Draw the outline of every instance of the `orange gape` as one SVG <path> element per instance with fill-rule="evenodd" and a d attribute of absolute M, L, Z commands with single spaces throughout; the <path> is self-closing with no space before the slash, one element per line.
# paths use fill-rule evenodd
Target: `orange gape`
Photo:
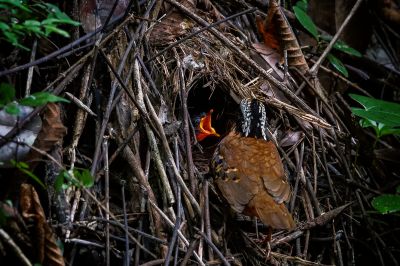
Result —
<path fill-rule="evenodd" d="M 220 137 L 220 136 L 211 125 L 213 109 L 211 109 L 208 113 L 201 117 L 198 125 L 196 129 L 197 133 L 196 134 L 196 138 L 198 141 L 202 141 L 203 140 L 207 137 L 209 136 L 213 136 Z"/>
<path fill-rule="evenodd" d="M 220 143 L 214 154 L 211 164 L 215 177 L 215 183 L 223 196 L 235 211 L 251 216 L 256 216 L 266 225 L 276 229 L 294 229 L 295 223 L 291 215 L 284 204 L 290 197 L 290 187 L 285 178 L 282 162 L 276 147 L 272 141 L 268 141 L 261 138 L 246 137 L 232 130 Z"/>

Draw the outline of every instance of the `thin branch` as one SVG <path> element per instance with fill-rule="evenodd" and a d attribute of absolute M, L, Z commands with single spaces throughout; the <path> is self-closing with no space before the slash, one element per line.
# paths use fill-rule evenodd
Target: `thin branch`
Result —
<path fill-rule="evenodd" d="M 317 61 L 312 67 L 310 70 L 310 74 L 315 77 L 317 75 L 319 68 L 323 61 L 331 50 L 336 42 L 338 40 L 344 29 L 352 18 L 359 7 L 363 0 L 358 0 L 354 5 L 353 7 L 344 21 L 324 51 Z"/>

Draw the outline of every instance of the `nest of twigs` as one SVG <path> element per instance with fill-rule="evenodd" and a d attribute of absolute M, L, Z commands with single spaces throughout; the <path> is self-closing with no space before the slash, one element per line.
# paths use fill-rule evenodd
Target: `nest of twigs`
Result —
<path fill-rule="evenodd" d="M 58 134 L 41 154 L 34 154 L 35 173 L 43 178 L 49 189 L 39 190 L 40 201 L 37 194 L 18 189 L 20 184 L 31 180 L 20 175 L 1 197 L 6 198 L 30 197 L 29 202 L 36 202 L 37 209 L 22 209 L 22 219 L 36 229 L 26 229 L 22 223 L 15 227 L 8 225 L 4 227 L 21 253 L 8 252 L 14 247 L 0 246 L 1 256 L 10 261 L 23 261 L 23 257 L 46 264 L 63 265 L 63 257 L 69 265 L 101 264 L 168 265 L 229 265 L 290 265 L 294 264 L 307 265 L 398 264 L 398 238 L 389 232 L 399 226 L 390 217 L 371 215 L 371 198 L 393 188 L 393 175 L 398 169 L 379 160 L 366 145 L 374 139 L 359 128 L 351 114 L 344 92 L 357 91 L 359 87 L 328 71 L 324 76 L 347 85 L 344 91 L 327 94 L 326 102 L 312 86 L 318 78 L 299 73 L 290 66 L 288 70 L 267 63 L 262 54 L 255 25 L 255 9 L 240 1 L 201 1 L 197 6 L 189 0 L 179 3 L 170 0 L 143 4 L 141 16 L 127 16 L 114 30 L 104 33 L 95 49 L 88 50 L 51 83 L 48 89 L 56 94 L 69 93 L 72 103 L 54 111 L 68 130 L 66 135 Z M 238 115 L 238 102 L 245 97 L 257 98 L 268 105 L 268 128 L 279 149 L 293 193 L 288 207 L 297 223 L 295 231 L 273 231 L 269 256 L 264 242 L 265 226 L 249 217 L 227 212 L 228 207 L 215 190 L 208 169 L 208 161 L 219 140 L 215 138 L 200 143 L 196 142 L 191 117 L 214 108 L 214 126 L 222 136 L 228 132 Z M 95 180 L 92 187 L 71 186 L 58 192 L 51 188 L 59 171 L 75 168 L 89 169 Z M 212 26 L 208 24 L 223 19 L 233 4 L 245 11 L 242 15 Z M 63 256 L 52 244 L 57 237 L 65 243 Z M 399 145 L 396 139 L 390 139 L 387 143 L 377 142 L 383 147 Z M 36 239 L 44 229 L 50 237 Z M 317 61 L 319 56 L 309 53 L 307 59 Z M 48 122 L 50 129 L 60 122 Z M 2 179 L 6 179 L 6 171 L 1 171 Z"/>

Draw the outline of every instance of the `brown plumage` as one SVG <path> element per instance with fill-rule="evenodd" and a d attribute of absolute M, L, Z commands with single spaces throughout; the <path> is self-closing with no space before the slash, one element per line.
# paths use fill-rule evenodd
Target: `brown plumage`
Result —
<path fill-rule="evenodd" d="M 274 143 L 270 140 L 247 135 L 239 130 L 234 130 L 222 139 L 213 156 L 211 163 L 215 183 L 222 195 L 230 205 L 236 212 L 251 216 L 256 216 L 266 225 L 276 229 L 294 229 L 295 223 L 284 203 L 288 201 L 290 197 L 290 186 L 286 180 L 283 167 L 280 156 Z M 249 116 L 250 121 L 254 116 Z"/>

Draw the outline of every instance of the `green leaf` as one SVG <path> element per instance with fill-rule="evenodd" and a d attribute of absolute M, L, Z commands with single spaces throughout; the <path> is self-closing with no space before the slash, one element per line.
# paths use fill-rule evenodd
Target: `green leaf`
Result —
<path fill-rule="evenodd" d="M 350 97 L 362 105 L 365 109 L 355 108 L 353 106 L 352 110 L 353 114 L 363 118 L 369 119 L 377 122 L 382 123 L 387 126 L 392 128 L 400 126 L 400 104 L 389 102 L 368 97 L 354 94 L 349 94 Z"/>
<path fill-rule="evenodd" d="M 358 57 L 362 57 L 362 54 L 360 52 L 344 43 L 340 44 L 338 42 L 334 44 L 333 48 L 334 48 L 350 55 L 352 55 Z"/>
<path fill-rule="evenodd" d="M 23 3 L 25 3 L 24 1 L 16 0 L 0 0 L 0 3 L 5 3 L 18 8 L 29 13 L 33 12 Z"/>
<path fill-rule="evenodd" d="M 376 127 L 378 126 L 377 122 L 374 121 L 369 119 L 363 118 L 361 119 L 360 119 L 359 123 L 361 127 L 365 128 L 370 127 Z"/>
<path fill-rule="evenodd" d="M 296 6 L 294 6 L 293 9 L 296 17 L 304 28 L 317 40 L 319 40 L 317 27 L 316 26 L 310 17 L 300 8 Z"/>
<path fill-rule="evenodd" d="M 70 25 L 79 26 L 80 24 L 80 23 L 71 19 L 67 14 L 63 12 L 55 5 L 49 3 L 45 3 L 49 13 L 48 19 L 55 18 L 57 18 L 57 23 L 70 24 Z"/>
<path fill-rule="evenodd" d="M 16 103 L 8 103 L 10 104 L 6 105 L 4 109 L 6 112 L 7 113 L 11 115 L 19 115 L 21 111 L 19 107 Z"/>
<path fill-rule="evenodd" d="M 10 84 L 6 83 L 1 83 L 0 86 L 0 106 L 3 106 L 13 101 L 15 96 L 15 91 L 14 87 Z"/>
<path fill-rule="evenodd" d="M 364 118 L 361 118 L 359 122 L 360 126 L 364 128 L 373 127 L 374 130 L 377 137 L 379 138 L 380 136 L 380 130 L 378 126 L 378 123 L 372 120 Z"/>
<path fill-rule="evenodd" d="M 54 187 L 56 191 L 56 192 L 60 192 L 63 188 L 65 176 L 65 174 L 69 174 L 64 170 L 60 172 L 57 176 L 55 180 Z"/>
<path fill-rule="evenodd" d="M 335 49 L 351 55 L 353 55 L 357 57 L 362 57 L 362 55 L 360 52 L 346 44 L 346 43 L 340 40 L 337 40 L 334 45 L 333 48 Z M 321 39 L 326 41 L 329 42 L 332 40 L 332 37 L 327 35 L 320 35 L 320 37 Z"/>
<path fill-rule="evenodd" d="M 14 45 L 18 44 L 18 36 L 13 32 L 9 31 L 5 31 L 3 32 L 5 36 L 7 41 Z"/>
<path fill-rule="evenodd" d="M 396 192 L 396 193 L 400 194 L 400 184 L 398 187 L 397 185 Z"/>
<path fill-rule="evenodd" d="M 5 31 L 10 29 L 9 25 L 3 22 L 0 22 L 0 30 Z"/>
<path fill-rule="evenodd" d="M 374 198 L 372 201 L 372 206 L 382 214 L 392 213 L 395 212 L 400 211 L 400 195 L 386 194 L 387 195 L 382 195 Z"/>
<path fill-rule="evenodd" d="M 49 102 L 62 102 L 69 103 L 69 101 L 61 97 L 55 95 L 48 92 L 36 92 L 27 97 L 20 100 L 19 103 L 22 105 L 35 107 L 44 105 L 48 103 Z"/>
<path fill-rule="evenodd" d="M 334 68 L 340 72 L 343 76 L 348 77 L 348 72 L 346 68 L 342 62 L 336 57 L 331 54 L 329 54 L 328 53 L 327 58 L 331 64 L 332 64 Z"/>
<path fill-rule="evenodd" d="M 71 37 L 70 36 L 68 32 L 57 27 L 57 26 L 50 24 L 52 25 L 44 25 L 45 31 L 45 35 L 48 36 L 53 32 L 58 34 L 67 38 Z"/>
<path fill-rule="evenodd" d="M 80 174 L 76 176 L 80 182 L 81 182 L 84 187 L 88 188 L 92 187 L 94 183 L 94 179 L 92 175 L 91 175 L 89 170 L 87 169 L 83 169 L 80 173 Z"/>
<path fill-rule="evenodd" d="M 25 22 L 24 20 L 23 26 L 24 26 L 26 31 L 34 33 L 38 35 L 39 36 L 44 35 L 44 33 L 41 28 L 41 23 L 39 21 L 33 20 L 26 20 Z"/>
<path fill-rule="evenodd" d="M 400 135 L 400 128 L 393 128 L 385 126 L 384 127 L 380 129 L 379 133 L 379 137 L 381 137 L 387 135 Z"/>
<path fill-rule="evenodd" d="M 308 5 L 308 1 L 306 0 L 301 0 L 299 1 L 294 5 L 301 9 L 305 12 L 307 11 Z"/>

